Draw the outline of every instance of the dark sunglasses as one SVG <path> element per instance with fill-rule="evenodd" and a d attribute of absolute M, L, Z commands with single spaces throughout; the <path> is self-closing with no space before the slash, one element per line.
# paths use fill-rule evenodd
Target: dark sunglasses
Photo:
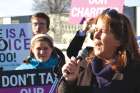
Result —
<path fill-rule="evenodd" d="M 118 15 L 118 14 L 117 10 L 108 8 L 106 9 L 101 13 L 106 14 L 107 14 L 112 17 L 114 17 Z"/>

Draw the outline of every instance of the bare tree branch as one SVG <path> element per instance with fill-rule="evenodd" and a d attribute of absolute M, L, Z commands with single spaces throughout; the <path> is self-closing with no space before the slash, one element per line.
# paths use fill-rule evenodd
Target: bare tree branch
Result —
<path fill-rule="evenodd" d="M 64 13 L 68 13 L 69 12 L 70 4 L 70 0 L 32 0 L 34 1 L 33 8 L 34 11 L 41 11 L 51 13 L 60 13 L 58 14 Z"/>

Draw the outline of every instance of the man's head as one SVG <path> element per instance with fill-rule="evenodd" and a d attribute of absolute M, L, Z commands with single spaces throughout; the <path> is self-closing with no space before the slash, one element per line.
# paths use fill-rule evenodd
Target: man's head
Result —
<path fill-rule="evenodd" d="M 34 13 L 36 14 L 32 15 L 31 20 L 32 26 L 32 30 L 33 34 L 37 34 L 41 33 L 44 34 L 48 32 L 49 30 L 50 20 L 49 16 L 42 12 L 37 12 L 39 13 Z"/>

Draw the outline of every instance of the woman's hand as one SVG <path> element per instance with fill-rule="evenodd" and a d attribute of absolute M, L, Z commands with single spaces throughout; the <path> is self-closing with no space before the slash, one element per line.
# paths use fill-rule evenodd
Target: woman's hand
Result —
<path fill-rule="evenodd" d="M 80 61 L 81 60 L 77 60 L 75 57 L 71 57 L 70 62 L 67 62 L 62 68 L 62 73 L 65 79 L 65 80 L 70 81 L 76 80 L 78 75 L 79 75 Z"/>
<path fill-rule="evenodd" d="M 82 30 L 86 32 L 92 32 L 90 30 L 95 28 L 93 26 L 95 25 L 92 23 L 96 23 L 94 21 L 96 20 L 93 18 L 91 18 L 89 19 L 84 20 L 84 21 L 82 25 Z"/>

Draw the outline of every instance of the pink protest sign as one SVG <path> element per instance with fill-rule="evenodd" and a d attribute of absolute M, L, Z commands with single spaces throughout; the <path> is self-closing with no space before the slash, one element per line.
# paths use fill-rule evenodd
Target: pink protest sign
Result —
<path fill-rule="evenodd" d="M 71 5 L 71 9 L 69 21 L 71 24 L 79 24 L 81 19 L 84 17 L 88 18 L 95 17 L 99 14 L 105 9 L 108 8 L 115 9 L 122 13 L 123 11 L 124 0 L 72 0 Z"/>

